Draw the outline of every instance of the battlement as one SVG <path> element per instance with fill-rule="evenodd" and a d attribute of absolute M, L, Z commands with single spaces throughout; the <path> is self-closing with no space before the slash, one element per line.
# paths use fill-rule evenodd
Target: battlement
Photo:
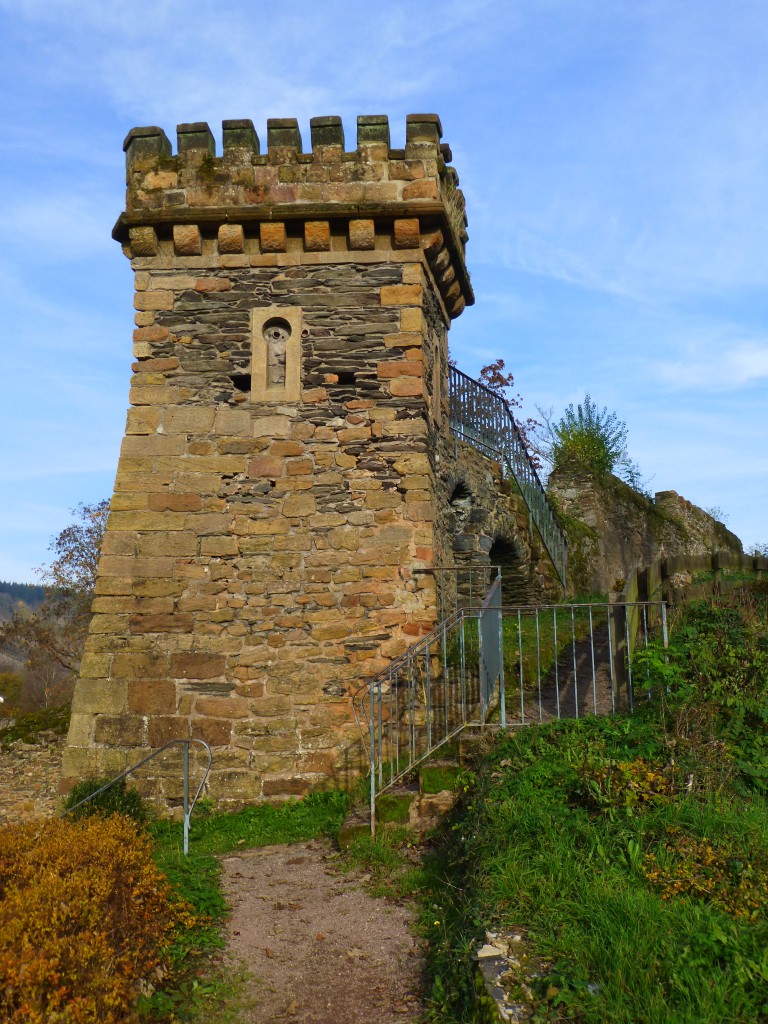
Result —
<path fill-rule="evenodd" d="M 409 114 L 406 119 L 406 143 L 403 149 L 391 149 L 389 121 L 385 115 L 360 116 L 357 120 L 357 149 L 347 152 L 341 118 L 333 116 L 310 119 L 311 151 L 304 153 L 297 119 L 268 119 L 266 153 L 251 120 L 227 120 L 222 123 L 223 153 L 217 157 L 214 137 L 206 122 L 178 124 L 176 155 L 162 127 L 135 127 L 126 136 L 126 208 L 112 232 L 130 257 L 156 257 L 164 242 L 172 243 L 176 256 L 201 255 L 207 242 L 226 256 L 277 254 L 299 249 L 311 253 L 346 251 L 421 249 L 426 254 L 450 318 L 475 301 L 465 265 L 466 225 L 465 203 L 448 145 L 442 142 L 442 126 L 436 114 Z"/>

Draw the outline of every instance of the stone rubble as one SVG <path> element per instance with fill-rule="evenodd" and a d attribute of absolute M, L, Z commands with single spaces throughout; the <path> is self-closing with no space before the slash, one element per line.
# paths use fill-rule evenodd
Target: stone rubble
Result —
<path fill-rule="evenodd" d="M 0 826 L 22 823 L 53 816 L 60 809 L 62 798 L 59 791 L 64 738 L 41 733 L 38 743 L 30 744 L 18 741 L 6 749 L 0 748 Z"/>
<path fill-rule="evenodd" d="M 518 1024 L 531 1019 L 535 1005 L 534 995 L 529 983 L 542 975 L 542 967 L 526 953 L 524 932 L 519 929 L 506 932 L 486 932 L 486 940 L 474 953 L 487 995 L 495 1004 L 499 1020 L 509 1024 Z"/>

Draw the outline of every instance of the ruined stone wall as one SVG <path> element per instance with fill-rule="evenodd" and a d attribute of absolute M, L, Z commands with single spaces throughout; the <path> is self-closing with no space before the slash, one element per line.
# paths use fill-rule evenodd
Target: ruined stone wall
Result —
<path fill-rule="evenodd" d="M 636 567 L 649 565 L 660 557 L 678 555 L 709 555 L 714 551 L 742 552 L 741 541 L 705 512 L 671 491 L 659 492 L 654 500 L 638 492 L 611 474 L 601 481 L 587 471 L 571 469 L 553 472 L 548 483 L 548 492 L 563 516 L 567 529 L 569 545 L 569 584 L 571 592 L 583 594 L 617 592 L 622 590 L 628 577 Z"/>
<path fill-rule="evenodd" d="M 450 547 L 444 562 L 478 567 L 501 564 L 504 602 L 510 605 L 544 602 L 556 599 L 563 593 L 553 567 L 530 519 L 526 504 L 512 481 L 503 478 L 500 464 L 479 453 L 471 444 L 446 437 L 441 448 L 436 509 L 436 533 L 446 539 Z"/>
<path fill-rule="evenodd" d="M 656 507 L 671 518 L 683 524 L 687 538 L 688 549 L 686 554 L 697 555 L 709 554 L 716 551 L 742 554 L 743 548 L 740 539 L 712 516 L 672 490 L 656 492 L 654 502 Z M 671 555 L 683 553 L 668 549 L 666 553 Z"/>
<path fill-rule="evenodd" d="M 451 551 L 432 527 L 437 496 L 434 439 L 447 429 L 445 378 L 448 323 L 472 297 L 463 263 L 463 201 L 433 114 L 410 117 L 405 151 L 390 150 L 386 118 L 360 118 L 357 150 L 346 154 L 338 118 L 314 119 L 312 153 L 303 154 L 295 122 L 269 122 L 267 153 L 262 155 L 250 122 L 224 122 L 224 155 L 216 158 L 207 125 L 180 125 L 177 157 L 160 129 L 135 129 L 127 139 L 127 207 L 115 230 L 134 269 L 136 321 L 131 402 L 98 576 L 94 615 L 76 693 L 64 767 L 65 780 L 122 768 L 171 738 L 198 737 L 214 747 L 213 798 L 231 803 L 301 794 L 314 786 L 347 779 L 361 766 L 361 754 L 348 696 L 435 622 L 435 580 L 414 570 L 438 565 Z M 154 795 L 173 796 L 173 785 L 160 777 Z"/>

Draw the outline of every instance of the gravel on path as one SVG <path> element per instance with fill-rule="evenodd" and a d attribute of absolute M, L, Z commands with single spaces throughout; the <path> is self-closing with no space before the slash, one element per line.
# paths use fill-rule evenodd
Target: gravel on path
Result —
<path fill-rule="evenodd" d="M 420 1018 L 423 963 L 418 943 L 410 927 L 412 916 L 406 907 L 369 896 L 361 887 L 361 878 L 334 870 L 334 853 L 329 840 L 318 840 L 294 845 L 266 847 L 223 856 L 222 886 L 233 910 L 227 926 L 228 951 L 248 971 L 248 1009 L 238 1018 L 239 1024 L 264 1024 L 275 1021 L 310 1024 L 387 1024 L 415 1022 Z"/>

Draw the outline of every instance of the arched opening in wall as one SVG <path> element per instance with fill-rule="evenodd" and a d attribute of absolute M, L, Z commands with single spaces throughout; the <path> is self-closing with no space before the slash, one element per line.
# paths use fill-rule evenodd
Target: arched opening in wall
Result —
<path fill-rule="evenodd" d="M 495 538 L 488 555 L 491 566 L 500 565 L 502 577 L 502 597 L 504 605 L 513 605 L 529 603 L 529 567 L 525 560 L 521 551 L 510 541 L 504 538 Z"/>
<path fill-rule="evenodd" d="M 471 512 L 473 501 L 473 496 L 466 484 L 460 481 L 455 484 L 451 493 L 449 500 L 449 504 L 456 518 L 456 527 L 454 532 L 459 532 L 465 521 Z"/>
<path fill-rule="evenodd" d="M 468 486 L 463 482 L 459 481 L 454 484 L 450 494 L 449 505 L 451 514 L 448 527 L 453 539 L 454 558 L 457 563 L 472 561 L 472 555 L 477 551 L 478 545 L 477 531 L 473 531 L 470 525 L 473 521 L 474 497 Z"/>
<path fill-rule="evenodd" d="M 449 507 L 448 530 L 452 538 L 452 557 L 453 567 L 437 574 L 439 607 L 446 614 L 459 606 L 466 606 L 473 603 L 472 598 L 474 591 L 479 588 L 472 586 L 482 578 L 482 573 L 478 573 L 476 563 L 479 551 L 477 532 L 473 533 L 469 527 L 475 500 L 470 488 L 463 482 L 449 479 L 447 485 L 449 492 Z"/>

